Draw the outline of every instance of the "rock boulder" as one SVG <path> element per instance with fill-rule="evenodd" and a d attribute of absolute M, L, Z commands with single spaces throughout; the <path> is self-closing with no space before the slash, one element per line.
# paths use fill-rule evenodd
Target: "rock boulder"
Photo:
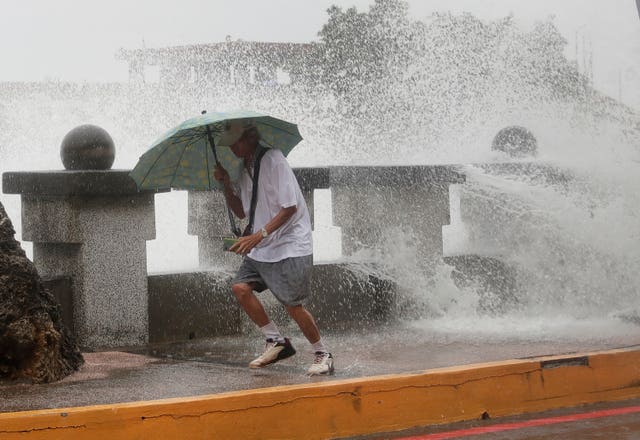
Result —
<path fill-rule="evenodd" d="M 59 380 L 78 369 L 84 361 L 72 335 L 63 325 L 60 307 L 50 292 L 45 289 L 33 263 L 28 259 L 19 242 L 15 240 L 13 225 L 0 202 L 0 377 L 16 379 L 25 378 L 37 383 L 45 383 Z"/>

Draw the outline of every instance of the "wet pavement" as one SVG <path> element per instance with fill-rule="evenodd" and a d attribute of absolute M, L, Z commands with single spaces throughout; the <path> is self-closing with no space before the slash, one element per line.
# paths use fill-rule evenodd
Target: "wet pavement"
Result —
<path fill-rule="evenodd" d="M 533 337 L 470 336 L 444 332 L 438 333 L 414 323 L 399 324 L 325 331 L 324 338 L 336 358 L 336 374 L 329 377 L 308 377 L 305 373 L 312 359 L 310 347 L 296 329 L 286 329 L 299 353 L 294 357 L 260 370 L 250 370 L 247 366 L 249 361 L 262 351 L 262 343 L 257 333 L 150 346 L 142 349 L 85 353 L 86 363 L 78 372 L 57 383 L 42 385 L 0 381 L 0 412 L 104 404 L 213 394 L 231 391 L 417 371 L 428 369 L 536 356 L 605 350 L 626 347 L 640 346 L 640 332 L 636 331 L 594 337 L 570 336 L 547 338 Z"/>

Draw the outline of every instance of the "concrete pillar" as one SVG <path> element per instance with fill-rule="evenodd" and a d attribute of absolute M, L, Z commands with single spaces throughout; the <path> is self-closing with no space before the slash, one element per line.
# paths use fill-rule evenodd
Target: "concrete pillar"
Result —
<path fill-rule="evenodd" d="M 529 233 L 524 233 L 534 221 L 528 213 L 530 209 L 520 194 L 516 192 L 503 191 L 492 184 L 483 184 L 482 179 L 476 179 L 471 187 L 464 185 L 459 187 L 460 222 L 466 236 L 464 252 L 458 253 L 503 257 L 515 252 L 522 247 L 528 247 Z M 556 187 L 560 191 L 566 191 L 573 177 L 566 171 L 552 165 L 539 162 L 507 162 L 503 163 L 475 164 L 475 168 L 481 170 L 484 175 L 491 176 L 491 181 L 507 185 L 516 180 L 520 179 L 530 185 L 539 185 L 547 187 Z"/>
<path fill-rule="evenodd" d="M 364 249 L 372 250 L 383 255 L 388 255 L 390 250 L 409 246 L 415 247 L 419 266 L 429 270 L 433 261 L 442 256 L 442 226 L 449 224 L 449 184 L 463 181 L 463 176 L 446 167 L 436 166 L 408 166 L 404 167 L 336 167 L 331 169 L 330 178 L 332 192 L 334 224 L 342 229 L 342 250 L 344 255 L 348 256 Z"/>
<path fill-rule="evenodd" d="M 146 240 L 155 239 L 154 193 L 150 192 L 138 192 L 127 171 L 110 171 L 64 171 L 4 173 L 3 178 L 3 191 L 10 194 L 21 194 L 23 239 L 33 242 L 35 266 L 42 276 L 72 276 L 74 292 L 74 326 L 79 345 L 90 349 L 144 344 L 148 342 L 148 308 L 146 254 Z"/>
<path fill-rule="evenodd" d="M 188 234 L 198 236 L 198 259 L 200 267 L 215 268 L 223 270 L 237 268 L 241 261 L 241 257 L 233 253 L 224 251 L 222 237 L 234 237 L 230 227 L 224 195 L 219 191 L 188 191 Z M 246 222 L 234 218 L 238 227 L 243 230 Z"/>

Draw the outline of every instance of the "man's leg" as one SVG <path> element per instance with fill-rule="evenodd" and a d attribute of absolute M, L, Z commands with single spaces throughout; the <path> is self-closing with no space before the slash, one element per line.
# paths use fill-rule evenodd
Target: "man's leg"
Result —
<path fill-rule="evenodd" d="M 270 321 L 266 313 L 262 304 L 258 299 L 253 292 L 253 285 L 249 283 L 237 283 L 231 286 L 233 292 L 241 306 L 253 322 L 258 325 L 267 339 L 264 353 L 249 363 L 249 368 L 261 368 L 283 359 L 285 359 L 297 353 L 288 339 L 282 337 L 275 324 Z"/>
<path fill-rule="evenodd" d="M 309 342 L 313 344 L 317 343 L 320 339 L 320 335 L 319 330 L 312 315 L 301 305 L 296 306 L 285 306 L 288 313 L 297 324 Z"/>
<path fill-rule="evenodd" d="M 242 308 L 253 322 L 260 327 L 267 325 L 270 321 L 266 313 L 262 304 L 254 294 L 252 285 L 247 283 L 238 283 L 233 285 L 232 286 L 232 290 Z"/>
<path fill-rule="evenodd" d="M 313 375 L 321 375 L 332 374 L 334 371 L 334 362 L 332 354 L 327 351 L 321 339 L 319 330 L 312 315 L 301 305 L 297 306 L 285 306 L 288 313 L 296 322 L 305 336 L 314 348 L 315 356 L 314 362 L 308 370 L 308 374 Z"/>

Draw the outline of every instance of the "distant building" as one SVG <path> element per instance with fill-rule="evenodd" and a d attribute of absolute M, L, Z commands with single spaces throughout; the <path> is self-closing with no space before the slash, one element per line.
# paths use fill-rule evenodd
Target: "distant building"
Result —
<path fill-rule="evenodd" d="M 319 43 L 281 43 L 245 41 L 239 40 L 226 42 L 180 46 L 153 49 L 147 48 L 130 50 L 120 49 L 115 58 L 129 62 L 129 80 L 134 83 L 157 82 L 168 85 L 205 84 L 212 87 L 229 85 L 242 86 L 250 84 L 267 87 L 279 84 L 293 84 L 304 80 L 309 75 L 305 71 L 317 56 Z"/>

